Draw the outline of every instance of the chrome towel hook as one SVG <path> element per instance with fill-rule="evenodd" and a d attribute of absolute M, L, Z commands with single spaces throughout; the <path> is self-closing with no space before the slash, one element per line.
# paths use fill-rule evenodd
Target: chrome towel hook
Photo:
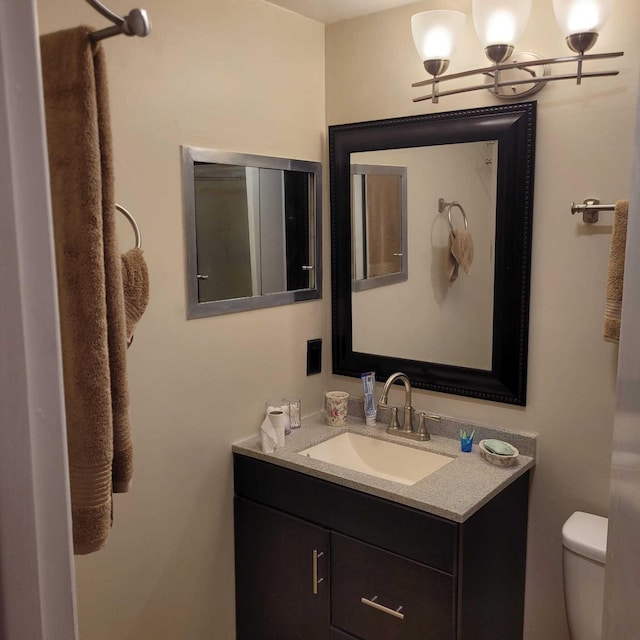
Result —
<path fill-rule="evenodd" d="M 145 37 L 151 32 L 151 24 L 146 10 L 142 9 L 132 9 L 129 14 L 123 18 L 106 7 L 98 0 L 86 0 L 86 2 L 102 15 L 115 25 L 95 32 L 90 35 L 91 40 L 95 42 L 107 38 L 117 35 L 122 34 L 129 36 Z"/>

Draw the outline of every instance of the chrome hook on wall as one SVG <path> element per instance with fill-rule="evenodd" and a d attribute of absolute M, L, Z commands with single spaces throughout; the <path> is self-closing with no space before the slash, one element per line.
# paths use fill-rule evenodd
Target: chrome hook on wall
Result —
<path fill-rule="evenodd" d="M 96 42 L 100 40 L 122 34 L 129 36 L 147 37 L 151 30 L 151 24 L 146 10 L 142 9 L 134 9 L 127 15 L 123 18 L 106 7 L 98 0 L 86 0 L 86 2 L 102 15 L 115 25 L 95 32 L 90 35 L 92 41 Z"/>

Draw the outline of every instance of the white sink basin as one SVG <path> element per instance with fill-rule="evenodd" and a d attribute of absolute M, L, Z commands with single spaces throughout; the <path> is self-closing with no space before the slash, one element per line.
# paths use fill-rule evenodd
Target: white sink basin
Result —
<path fill-rule="evenodd" d="M 310 458 L 406 485 L 412 485 L 451 462 L 454 458 L 369 437 L 346 432 L 299 452 L 301 454 Z"/>

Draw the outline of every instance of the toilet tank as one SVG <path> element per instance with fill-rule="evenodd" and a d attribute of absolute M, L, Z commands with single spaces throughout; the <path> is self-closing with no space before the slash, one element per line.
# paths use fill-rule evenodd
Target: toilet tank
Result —
<path fill-rule="evenodd" d="M 582 512 L 575 512 L 565 523 L 562 530 L 563 550 L 563 567 L 565 604 L 570 633 L 572 640 L 601 640 L 604 587 L 604 577 L 608 522 L 607 518 Z"/>

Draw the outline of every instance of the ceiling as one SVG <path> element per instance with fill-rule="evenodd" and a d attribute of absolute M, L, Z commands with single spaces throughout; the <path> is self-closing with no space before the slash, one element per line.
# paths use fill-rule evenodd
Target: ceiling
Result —
<path fill-rule="evenodd" d="M 413 3 L 417 0 L 266 0 L 266 1 L 324 23 L 329 24 L 353 17 L 371 14 L 379 11 Z"/>

